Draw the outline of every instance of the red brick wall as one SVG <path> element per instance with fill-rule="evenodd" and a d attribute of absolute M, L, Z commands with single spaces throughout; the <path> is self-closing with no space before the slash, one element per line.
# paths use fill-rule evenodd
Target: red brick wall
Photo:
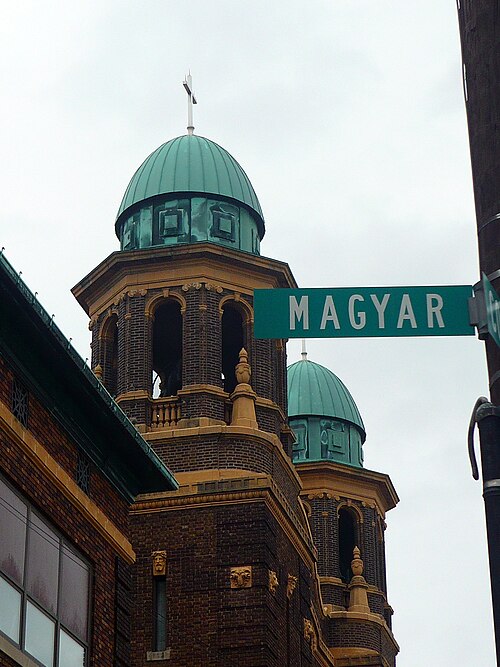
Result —
<path fill-rule="evenodd" d="M 114 550 L 81 513 L 70 502 L 62 492 L 58 490 L 4 432 L 0 432 L 0 457 L 2 473 L 22 495 L 38 509 L 58 531 L 66 537 L 92 565 L 92 617 L 90 650 L 92 667 L 112 666 L 114 660 L 116 555 Z M 42 405 L 30 393 L 29 414 L 29 428 L 67 472 L 74 474 L 76 462 L 76 447 Z M 123 530 L 128 530 L 128 504 L 94 468 L 91 481 L 91 498 L 112 521 Z M 13 373 L 0 358 L 0 396 L 8 405 Z M 7 658 L 0 657 L 0 665 L 11 665 Z M 126 636 L 126 627 L 121 634 Z"/>
<path fill-rule="evenodd" d="M 224 505 L 137 515 L 132 516 L 131 527 L 137 555 L 134 577 L 133 665 L 142 665 L 147 651 L 153 649 L 152 623 L 153 597 L 153 579 L 151 571 L 151 552 L 163 549 L 167 550 L 167 645 L 171 650 L 171 660 L 157 664 L 254 667 L 302 666 L 314 665 L 310 647 L 303 637 L 303 618 L 311 618 L 310 573 L 287 536 L 263 502 L 259 501 L 250 504 Z M 236 590 L 230 588 L 230 567 L 250 564 L 254 570 L 252 588 Z M 285 592 L 288 573 L 298 577 L 297 587 L 289 603 Z M 268 589 L 269 568 L 276 572 L 280 583 L 275 596 Z"/>
<path fill-rule="evenodd" d="M 34 394 L 28 385 L 24 383 L 29 392 L 29 406 L 28 429 L 58 463 L 71 477 L 75 478 L 78 454 L 78 448 L 59 422 L 54 418 L 52 414 Z M 126 531 L 128 527 L 127 509 L 128 505 L 106 478 L 99 474 L 95 466 L 91 466 L 91 474 L 89 495 L 94 502 L 105 511 L 107 515 L 120 530 Z M 4 358 L 0 355 L 0 399 L 10 408 L 12 404 L 12 388 L 14 377 L 20 379 L 10 367 Z"/>

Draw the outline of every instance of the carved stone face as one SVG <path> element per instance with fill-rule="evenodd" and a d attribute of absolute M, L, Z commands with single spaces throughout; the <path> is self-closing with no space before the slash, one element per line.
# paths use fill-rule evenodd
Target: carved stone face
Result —
<path fill-rule="evenodd" d="M 269 570 L 269 589 L 274 595 L 279 585 L 279 582 L 275 571 Z"/>
<path fill-rule="evenodd" d="M 290 574 L 288 575 L 287 586 L 287 595 L 290 599 L 292 595 L 297 583 L 298 578 L 297 577 Z"/>
<path fill-rule="evenodd" d="M 232 567 L 230 573 L 230 578 L 231 588 L 237 588 L 235 589 L 246 588 L 250 588 L 252 585 L 252 570 L 251 566 L 242 566 L 238 567 Z"/>
<path fill-rule="evenodd" d="M 311 644 L 311 648 L 316 649 L 316 635 L 315 630 L 313 625 L 309 619 L 304 619 L 304 638 Z"/>
<path fill-rule="evenodd" d="M 155 551 L 152 553 L 153 565 L 153 576 L 166 576 L 166 551 Z"/>

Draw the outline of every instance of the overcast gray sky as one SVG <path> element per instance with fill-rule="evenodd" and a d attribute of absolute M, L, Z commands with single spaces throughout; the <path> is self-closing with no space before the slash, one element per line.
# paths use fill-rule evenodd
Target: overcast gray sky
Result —
<path fill-rule="evenodd" d="M 68 337 L 72 338 L 83 357 L 89 356 L 87 320 L 68 290 L 117 246 L 112 224 L 128 180 L 145 157 L 161 143 L 186 131 L 186 99 L 180 82 L 190 67 L 199 103 L 195 110 L 195 131 L 220 143 L 239 161 L 251 179 L 264 211 L 267 229 L 262 254 L 288 262 L 301 287 L 472 284 L 478 279 L 475 227 L 455 2 L 451 0 L 313 0 L 305 1 L 155 0 L 2 1 L 0 145 L 3 215 L 1 241 L 7 255 Z M 395 609 L 394 632 L 401 647 L 398 667 L 494 665 L 494 652 L 481 487 L 472 480 L 466 453 L 466 427 L 476 397 L 487 392 L 483 344 L 472 338 L 308 341 L 309 358 L 329 367 L 345 382 L 357 403 L 366 425 L 365 466 L 390 474 L 402 501 L 388 516 L 387 545 L 389 600 Z M 299 342 L 289 345 L 289 363 L 299 359 Z"/>

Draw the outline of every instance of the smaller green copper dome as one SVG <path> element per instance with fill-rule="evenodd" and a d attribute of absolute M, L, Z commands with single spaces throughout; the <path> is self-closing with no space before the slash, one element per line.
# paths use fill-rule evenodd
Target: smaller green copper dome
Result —
<path fill-rule="evenodd" d="M 257 223 L 260 239 L 264 234 L 265 230 L 262 210 L 250 180 L 238 162 L 223 148 L 209 139 L 196 135 L 184 135 L 166 142 L 150 154 L 134 174 L 126 190 L 117 215 L 116 228 L 118 234 L 122 221 L 133 211 L 137 209 L 139 203 L 156 196 L 179 194 L 193 196 L 212 196 L 224 200 L 228 199 L 250 211 Z"/>
<path fill-rule="evenodd" d="M 360 467 L 363 460 L 362 445 L 366 438 L 364 425 L 357 407 L 349 391 L 335 374 L 323 366 L 303 358 L 288 368 L 288 412 L 291 426 L 298 439 L 293 448 L 293 462 L 330 460 Z"/>
<path fill-rule="evenodd" d="M 319 364 L 304 359 L 295 363 L 288 368 L 288 413 L 290 417 L 309 415 L 325 416 L 338 418 L 356 425 L 365 433 L 364 425 L 357 407 L 349 391 L 340 379 L 330 370 Z"/>

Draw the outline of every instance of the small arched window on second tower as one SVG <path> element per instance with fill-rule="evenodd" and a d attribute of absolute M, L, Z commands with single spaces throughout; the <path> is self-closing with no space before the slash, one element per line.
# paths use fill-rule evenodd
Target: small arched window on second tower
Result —
<path fill-rule="evenodd" d="M 102 333 L 102 343 L 103 355 L 102 353 L 103 376 L 102 380 L 104 385 L 110 394 L 115 397 L 118 391 L 118 319 L 116 314 L 112 314 L 107 320 L 104 325 Z"/>
<path fill-rule="evenodd" d="M 340 507 L 338 514 L 338 530 L 339 566 L 341 579 L 345 583 L 349 583 L 352 577 L 351 562 L 353 558 L 353 550 L 355 546 L 359 546 L 359 534 L 357 517 L 353 511 L 346 507 Z"/>
<path fill-rule="evenodd" d="M 171 299 L 163 302 L 157 307 L 154 313 L 152 344 L 152 396 L 156 398 L 176 395 L 178 390 L 182 388 L 182 317 L 180 304 L 176 301 Z"/>
<path fill-rule="evenodd" d="M 230 302 L 224 305 L 222 317 L 222 367 L 223 385 L 224 391 L 230 393 L 236 388 L 236 383 L 235 368 L 239 361 L 239 352 L 246 344 L 244 333 L 243 318 L 241 311 Z"/>

